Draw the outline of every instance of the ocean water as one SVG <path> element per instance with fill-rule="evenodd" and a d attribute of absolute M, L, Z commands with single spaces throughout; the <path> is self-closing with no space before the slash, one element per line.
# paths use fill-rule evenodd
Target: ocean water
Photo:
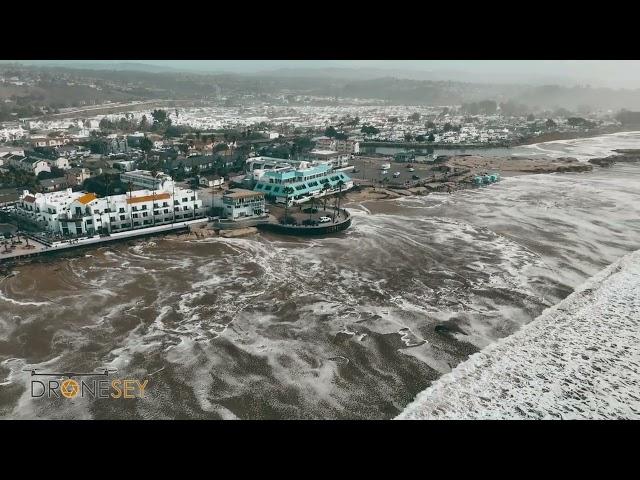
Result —
<path fill-rule="evenodd" d="M 640 164 L 622 164 L 588 173 L 539 175 L 508 178 L 490 187 L 447 194 L 348 204 L 355 218 L 351 229 L 328 238 L 300 239 L 261 234 L 248 238 L 195 240 L 171 236 L 114 245 L 13 267 L 13 273 L 0 280 L 0 417 L 7 418 L 395 418 L 420 393 L 473 354 L 517 332 L 594 275 L 623 256 L 640 248 Z M 32 399 L 26 367 L 63 371 L 91 370 L 98 367 L 117 369 L 117 376 L 150 380 L 144 399 Z M 600 142 L 593 143 L 539 147 L 549 152 L 583 158 L 605 149 Z M 608 140 L 607 148 L 640 148 L 640 140 L 617 134 Z"/>

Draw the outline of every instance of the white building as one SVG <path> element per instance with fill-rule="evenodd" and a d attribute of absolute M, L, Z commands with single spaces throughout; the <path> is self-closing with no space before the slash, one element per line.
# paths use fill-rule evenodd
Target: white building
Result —
<path fill-rule="evenodd" d="M 120 177 L 121 181 L 125 184 L 131 183 L 135 187 L 150 189 L 161 189 L 167 182 L 171 182 L 171 178 L 167 175 L 161 172 L 158 172 L 155 179 L 152 177 L 151 172 L 144 170 L 132 170 L 121 174 Z"/>
<path fill-rule="evenodd" d="M 318 162 L 329 163 L 334 168 L 341 168 L 349 165 L 351 159 L 351 155 L 346 153 L 341 153 L 334 150 L 323 150 L 315 149 L 304 155 L 305 159 L 312 162 Z"/>
<path fill-rule="evenodd" d="M 55 167 L 62 170 L 67 170 L 71 168 L 71 166 L 69 162 L 69 159 L 65 157 L 60 157 L 57 159 L 49 162 L 49 163 L 51 167 Z"/>
<path fill-rule="evenodd" d="M 18 169 L 30 172 L 37 176 L 41 171 L 50 172 L 51 170 L 50 166 L 48 161 L 37 157 L 24 157 L 20 155 L 12 155 L 6 159 L 8 164 Z"/>
<path fill-rule="evenodd" d="M 217 187 L 221 187 L 224 183 L 224 178 L 220 176 L 216 175 L 201 175 L 199 178 L 199 184 L 204 187 L 208 187 L 212 188 Z"/>
<path fill-rule="evenodd" d="M 228 219 L 236 221 L 241 220 L 264 217 L 266 206 L 264 193 L 250 190 L 240 189 L 233 189 L 225 192 L 222 197 L 214 197 L 214 207 L 222 207 L 223 211 L 223 216 Z"/>
<path fill-rule="evenodd" d="M 51 233 L 66 235 L 78 235 L 105 234 L 200 218 L 204 217 L 206 213 L 196 191 L 176 187 L 172 182 L 163 189 L 155 192 L 147 190 L 134 191 L 129 194 L 114 195 L 98 198 L 94 193 L 74 192 L 70 189 L 64 191 L 42 194 L 34 194 L 24 191 L 16 205 L 16 213 L 23 218 L 39 225 Z"/>

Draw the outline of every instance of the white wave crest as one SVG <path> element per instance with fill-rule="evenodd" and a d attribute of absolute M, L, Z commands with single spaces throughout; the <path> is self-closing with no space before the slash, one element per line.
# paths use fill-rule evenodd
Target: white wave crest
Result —
<path fill-rule="evenodd" d="M 544 419 L 559 418 L 610 419 L 615 418 L 640 419 L 640 293 L 640 249 L 622 258 L 590 279 L 559 304 L 546 310 L 535 320 L 515 334 L 497 342 L 471 357 L 419 394 L 397 419 L 445 419 L 452 418 L 475 419 Z"/>

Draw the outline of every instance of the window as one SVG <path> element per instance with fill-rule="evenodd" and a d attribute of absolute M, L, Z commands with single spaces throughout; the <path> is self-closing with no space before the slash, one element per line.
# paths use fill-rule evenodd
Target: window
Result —
<path fill-rule="evenodd" d="M 182 198 L 182 202 L 186 202 L 189 200 L 186 198 Z"/>
<path fill-rule="evenodd" d="M 143 217 L 147 217 L 148 216 L 148 212 L 144 212 L 143 215 Z"/>
<path fill-rule="evenodd" d="M 122 207 L 119 208 L 119 213 L 124 213 L 125 211 L 126 210 Z"/>
<path fill-rule="evenodd" d="M 126 217 L 125 215 L 120 215 L 120 220 L 123 221 L 127 218 Z"/>
<path fill-rule="evenodd" d="M 137 213 L 134 213 L 132 216 L 137 219 L 139 216 Z"/>
<path fill-rule="evenodd" d="M 191 196 L 191 201 L 195 201 L 195 196 Z"/>
<path fill-rule="evenodd" d="M 143 205 L 142 208 L 143 212 L 145 210 L 147 210 L 147 205 Z"/>
<path fill-rule="evenodd" d="M 115 222 L 116 221 L 115 217 L 110 217 L 110 222 Z"/>

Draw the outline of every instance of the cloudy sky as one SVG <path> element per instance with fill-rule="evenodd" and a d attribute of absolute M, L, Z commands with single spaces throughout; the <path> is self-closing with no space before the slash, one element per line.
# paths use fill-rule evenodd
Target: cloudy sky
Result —
<path fill-rule="evenodd" d="M 93 60 L 66 60 L 57 62 L 71 64 L 121 63 L 126 62 L 142 63 L 189 71 L 252 73 L 284 68 L 324 69 L 329 68 L 360 68 L 388 70 L 390 74 L 401 72 L 397 76 L 416 77 L 434 75 L 439 79 L 443 77 L 453 80 L 510 83 L 536 83 L 589 84 L 593 86 L 605 86 L 613 88 L 640 88 L 640 61 L 632 60 L 113 60 L 109 61 Z"/>

